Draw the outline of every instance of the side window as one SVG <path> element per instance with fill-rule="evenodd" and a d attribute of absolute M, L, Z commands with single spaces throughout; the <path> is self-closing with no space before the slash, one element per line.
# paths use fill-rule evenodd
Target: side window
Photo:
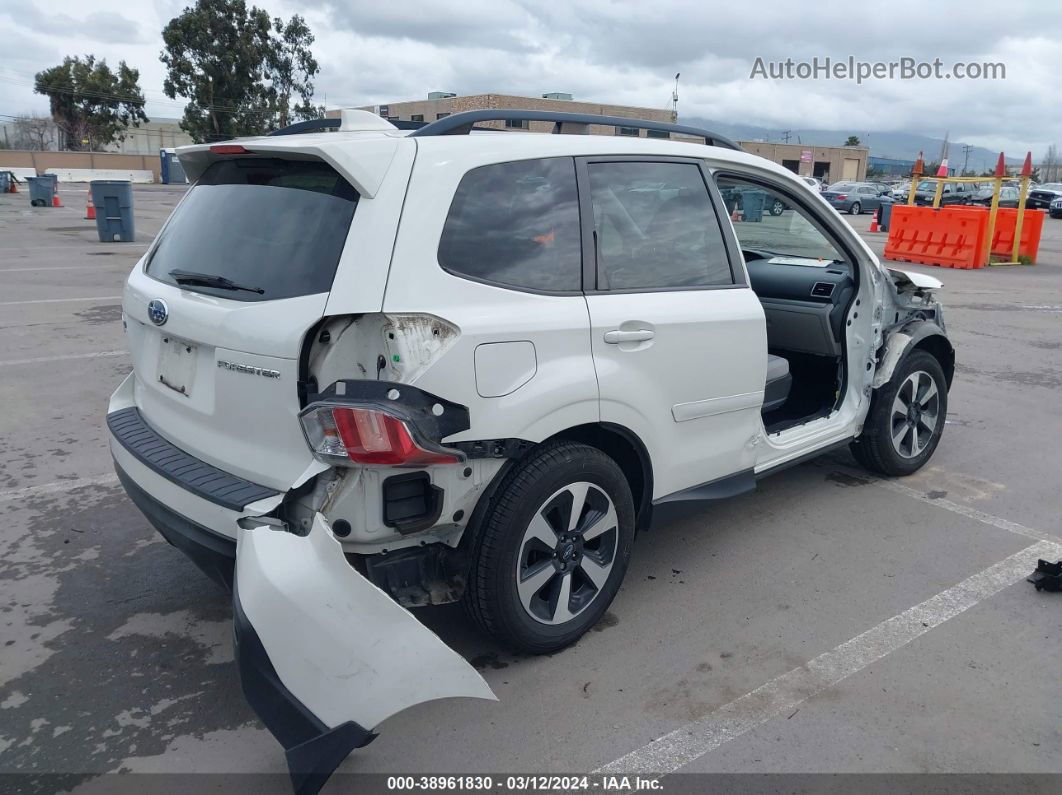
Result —
<path fill-rule="evenodd" d="M 581 287 L 581 242 L 574 161 L 570 158 L 550 158 L 488 165 L 471 170 L 462 179 L 455 194 L 442 232 L 438 254 L 440 265 L 450 273 L 513 288 L 549 291 L 579 291 Z"/>
<path fill-rule="evenodd" d="M 641 290 L 729 285 L 734 282 L 718 219 L 700 169 L 696 163 L 626 162 L 588 163 L 590 191 L 597 234 L 597 252 L 601 289 Z"/>
<path fill-rule="evenodd" d="M 729 213 L 735 213 L 738 220 L 733 223 L 745 260 L 766 259 L 776 264 L 826 267 L 830 262 L 846 260 L 844 256 L 829 238 L 825 236 L 805 210 L 791 205 L 786 195 L 763 185 L 727 175 L 720 175 L 716 180 Z M 776 215 L 765 210 L 780 205 L 784 208 Z"/>

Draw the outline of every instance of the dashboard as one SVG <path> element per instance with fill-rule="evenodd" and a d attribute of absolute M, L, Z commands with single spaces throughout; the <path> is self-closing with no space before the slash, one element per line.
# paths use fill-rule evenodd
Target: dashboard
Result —
<path fill-rule="evenodd" d="M 752 289 L 760 300 L 766 315 L 769 348 L 835 357 L 841 355 L 846 311 L 855 294 L 857 284 L 850 263 L 779 255 L 763 252 L 743 250 Z"/>

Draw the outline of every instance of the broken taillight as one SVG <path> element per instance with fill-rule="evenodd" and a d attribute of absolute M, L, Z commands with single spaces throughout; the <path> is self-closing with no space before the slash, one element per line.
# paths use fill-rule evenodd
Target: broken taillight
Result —
<path fill-rule="evenodd" d="M 405 420 L 383 411 L 371 408 L 326 404 L 311 407 L 300 416 L 307 439 L 316 456 L 331 463 L 391 466 L 418 466 L 453 463 L 461 460 L 458 453 L 443 448 L 431 449 L 432 445 L 417 441 Z"/>

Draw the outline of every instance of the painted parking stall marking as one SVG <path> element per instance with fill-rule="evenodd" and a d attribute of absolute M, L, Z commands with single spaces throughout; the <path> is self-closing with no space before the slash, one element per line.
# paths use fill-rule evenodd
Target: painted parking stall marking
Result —
<path fill-rule="evenodd" d="M 1055 559 L 1062 556 L 1062 544 L 1042 541 L 1018 552 L 897 615 L 723 706 L 700 719 L 679 728 L 595 770 L 599 774 L 668 774 L 771 720 L 788 714 L 812 697 L 837 684 L 988 598 L 1024 579 L 1035 566 L 1038 558 Z"/>

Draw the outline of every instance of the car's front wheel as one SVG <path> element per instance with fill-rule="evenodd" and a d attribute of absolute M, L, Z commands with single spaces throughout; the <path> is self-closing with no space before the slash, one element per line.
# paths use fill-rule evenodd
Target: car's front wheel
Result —
<path fill-rule="evenodd" d="M 599 620 L 615 596 L 626 572 L 634 537 L 635 514 L 630 489 L 622 472 L 614 461 L 596 448 L 568 442 L 546 444 L 518 463 L 501 484 L 492 505 L 473 532 L 472 562 L 465 594 L 465 605 L 476 622 L 497 640 L 520 651 L 538 654 L 552 652 L 576 641 Z"/>
<path fill-rule="evenodd" d="M 854 202 L 851 206 L 850 210 L 850 214 L 855 215 L 859 215 L 862 211 L 861 204 L 858 202 Z"/>
<path fill-rule="evenodd" d="M 769 213 L 773 216 L 778 216 L 782 214 L 785 210 L 785 206 L 782 201 L 776 200 L 770 205 Z"/>
<path fill-rule="evenodd" d="M 921 468 L 934 453 L 943 432 L 947 411 L 947 382 L 942 368 L 936 357 L 924 350 L 915 350 L 908 354 L 900 363 L 889 382 L 878 389 L 874 396 L 861 434 L 851 445 L 852 452 L 861 464 L 872 471 L 889 476 L 909 475 Z"/>

